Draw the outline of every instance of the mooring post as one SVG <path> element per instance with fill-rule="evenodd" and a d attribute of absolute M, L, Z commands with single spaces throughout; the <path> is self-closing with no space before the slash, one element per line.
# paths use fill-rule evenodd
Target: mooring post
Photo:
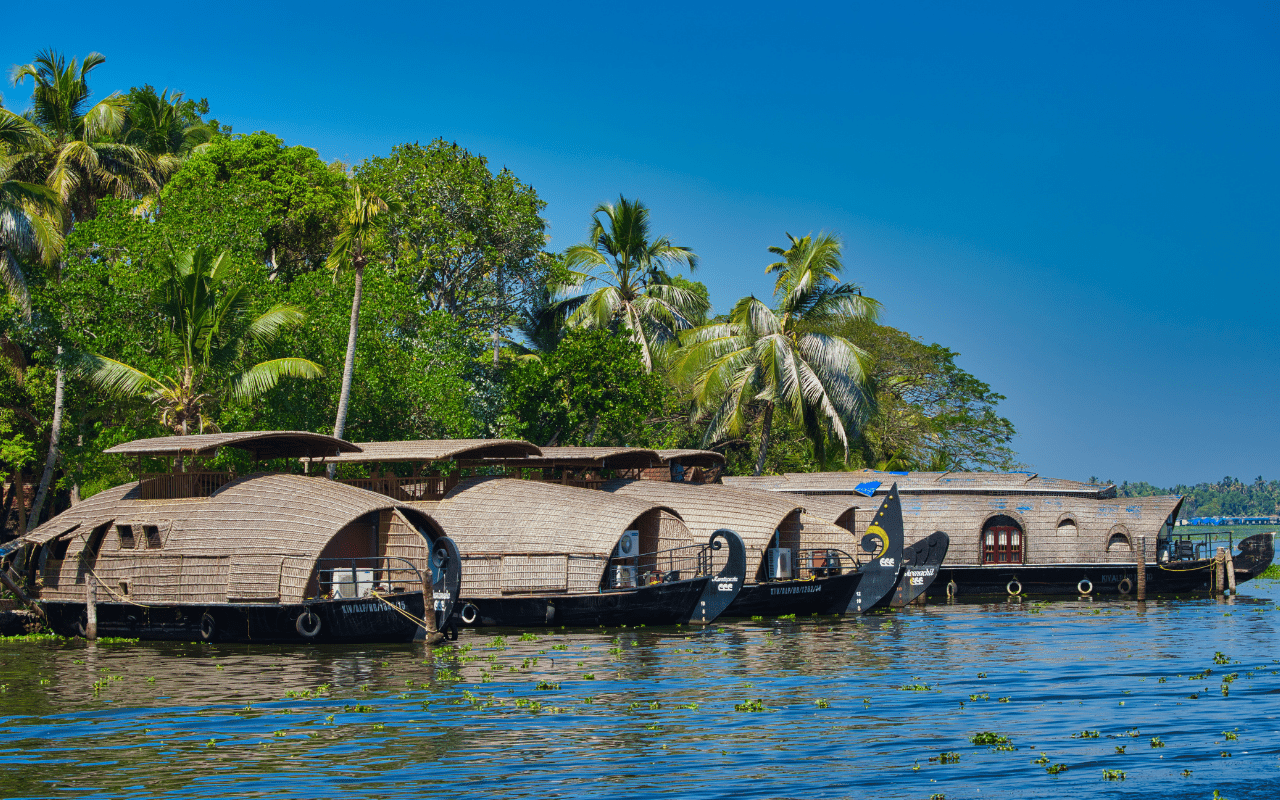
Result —
<path fill-rule="evenodd" d="M 97 636 L 96 581 L 95 577 L 92 573 L 87 576 L 86 585 L 86 622 L 85 635 L 87 640 L 96 640 Z"/>
<path fill-rule="evenodd" d="M 1146 538 L 1144 534 L 1137 537 L 1137 551 L 1138 551 L 1136 580 L 1137 598 L 1138 601 L 1145 601 L 1146 597 L 1146 575 L 1145 548 Z"/>
<path fill-rule="evenodd" d="M 1225 558 L 1226 584 L 1231 595 L 1234 596 L 1237 594 L 1236 580 L 1234 569 L 1233 557 L 1229 549 L 1225 551 Z"/>
<path fill-rule="evenodd" d="M 1214 593 L 1220 596 L 1225 589 L 1226 584 L 1224 578 L 1224 569 L 1226 558 L 1226 552 L 1224 547 L 1218 547 L 1214 561 Z"/>

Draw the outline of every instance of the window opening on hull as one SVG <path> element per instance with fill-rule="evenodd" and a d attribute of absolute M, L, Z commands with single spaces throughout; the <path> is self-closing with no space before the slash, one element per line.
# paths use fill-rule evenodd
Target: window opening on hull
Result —
<path fill-rule="evenodd" d="M 1021 526 L 1013 519 L 1004 515 L 994 517 L 987 521 L 982 534 L 982 564 L 1023 564 L 1023 532 Z"/>

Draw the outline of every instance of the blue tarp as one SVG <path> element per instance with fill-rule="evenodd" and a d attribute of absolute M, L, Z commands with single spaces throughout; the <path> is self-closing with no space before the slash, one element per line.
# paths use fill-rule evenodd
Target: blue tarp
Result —
<path fill-rule="evenodd" d="M 872 496 L 875 492 L 882 484 L 878 481 L 869 481 L 858 484 L 855 488 L 855 491 L 867 496 Z"/>

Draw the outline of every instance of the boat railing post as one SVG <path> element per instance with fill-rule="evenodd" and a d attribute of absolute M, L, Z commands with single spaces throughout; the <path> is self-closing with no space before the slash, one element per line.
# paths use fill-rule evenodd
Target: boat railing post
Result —
<path fill-rule="evenodd" d="M 87 640 L 97 640 L 97 609 L 96 598 L 97 580 L 91 571 L 86 580 L 86 620 L 85 635 Z"/>
<path fill-rule="evenodd" d="M 1137 537 L 1137 546 L 1138 556 L 1136 560 L 1137 571 L 1136 578 L 1137 601 L 1145 601 L 1146 597 L 1146 557 L 1145 552 L 1146 538 L 1144 534 Z"/>

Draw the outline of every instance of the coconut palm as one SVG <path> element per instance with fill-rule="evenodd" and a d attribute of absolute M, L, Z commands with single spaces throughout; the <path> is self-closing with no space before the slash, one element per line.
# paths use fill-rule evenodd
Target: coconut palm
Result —
<path fill-rule="evenodd" d="M 839 442 L 848 458 L 848 426 L 863 407 L 863 352 L 838 332 L 853 319 L 875 319 L 880 304 L 862 295 L 858 285 L 835 283 L 842 269 L 839 240 L 833 234 L 821 233 L 817 236 L 791 237 L 789 248 L 769 248 L 783 259 L 766 269 L 779 274 L 775 287 L 775 309 L 751 295 L 736 303 L 727 320 L 703 326 L 683 335 L 685 347 L 675 361 L 675 376 L 692 386 L 696 419 L 709 418 L 704 445 L 731 435 L 742 435 L 755 407 L 761 413 L 761 442 L 754 475 L 763 472 L 775 413 L 804 428 L 821 456 L 829 438 Z"/>
<path fill-rule="evenodd" d="M 133 198 L 158 191 L 154 160 L 144 149 L 118 141 L 127 111 L 127 100 L 116 92 L 91 105 L 88 74 L 106 60 L 100 53 L 90 53 L 81 64 L 51 49 L 39 52 L 32 63 L 15 67 L 11 73 L 15 86 L 32 79 L 31 107 L 22 117 L 0 108 L 0 124 L 23 127 L 26 143 L 7 158 L 6 173 L 12 179 L 47 186 L 58 198 L 61 208 L 61 233 L 67 236 L 77 222 L 94 217 L 100 199 L 110 196 Z M 53 413 L 47 458 L 27 525 L 37 526 L 58 459 L 65 393 L 64 348 L 58 344 Z M 60 270 L 55 263 L 53 270 L 55 281 Z"/>
<path fill-rule="evenodd" d="M 213 126 L 193 118 L 193 112 L 184 107 L 193 105 L 184 100 L 183 92 L 175 92 L 171 97 L 167 89 L 158 95 L 152 86 L 148 85 L 131 93 L 124 126 L 120 135 L 121 141 L 139 148 L 151 155 L 155 162 L 154 170 L 156 179 L 164 180 L 176 172 L 190 155 L 202 151 L 213 139 L 215 132 Z"/>
<path fill-rule="evenodd" d="M 317 378 L 323 373 L 320 366 L 304 358 L 290 357 L 267 360 L 238 371 L 234 369 L 253 345 L 269 345 L 287 328 L 303 323 L 305 315 L 297 306 L 277 305 L 257 316 L 250 315 L 251 300 L 244 288 L 226 284 L 229 261 L 226 251 L 215 257 L 204 246 L 172 257 L 166 264 L 168 274 L 160 302 L 166 325 L 164 348 L 169 360 L 161 372 L 151 373 L 99 354 L 84 354 L 78 364 L 90 381 L 114 398 L 147 396 L 159 410 L 159 423 L 181 435 L 217 428 L 207 410 L 219 393 L 240 400 L 253 400 L 271 390 L 282 377 Z"/>
<path fill-rule="evenodd" d="M 630 201 L 620 196 L 617 205 L 601 203 L 593 213 L 587 242 L 569 247 L 564 260 L 571 277 L 562 288 L 567 291 L 581 289 L 591 284 L 600 284 L 599 288 L 568 298 L 561 303 L 568 326 L 622 330 L 639 345 L 645 370 L 652 370 L 656 353 L 676 341 L 676 331 L 691 328 L 689 317 L 705 311 L 709 304 L 690 289 L 673 286 L 664 268 L 684 264 L 692 271 L 697 267 L 698 257 L 689 248 L 673 245 L 666 236 L 650 240 L 649 208 L 639 201 Z"/>
<path fill-rule="evenodd" d="M 342 269 L 348 267 L 354 271 L 354 289 L 342 385 L 333 436 L 343 438 L 354 370 L 355 347 L 358 333 L 359 313 L 362 299 L 364 270 L 368 262 L 368 256 L 365 250 L 367 240 L 381 221 L 379 217 L 397 211 L 399 207 L 362 188 L 358 183 L 353 183 L 350 202 L 345 210 L 341 227 L 335 239 L 327 262 L 337 280 Z"/>
<path fill-rule="evenodd" d="M 0 278 L 28 317 L 31 311 L 25 265 L 51 264 L 60 252 L 62 246 L 61 223 L 61 209 L 56 193 L 42 184 L 10 179 L 8 153 L 25 147 L 32 137 L 31 124 L 20 117 L 0 117 Z"/>

